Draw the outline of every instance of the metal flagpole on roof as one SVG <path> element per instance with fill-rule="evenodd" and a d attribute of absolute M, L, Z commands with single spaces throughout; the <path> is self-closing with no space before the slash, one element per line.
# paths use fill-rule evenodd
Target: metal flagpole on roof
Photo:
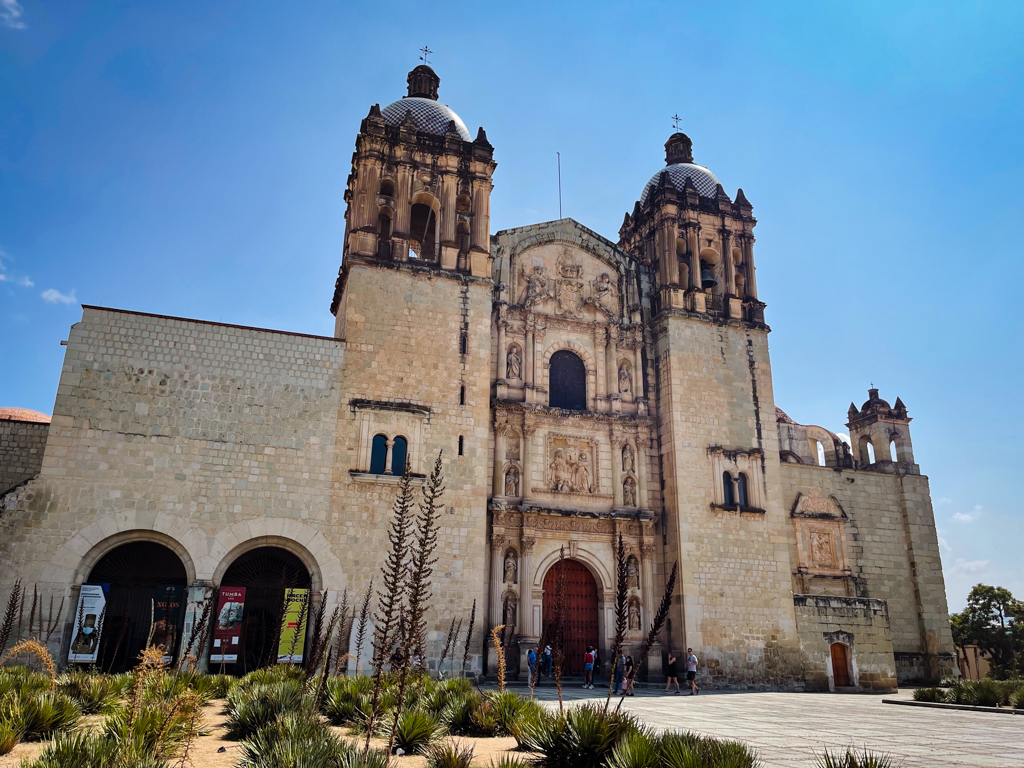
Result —
<path fill-rule="evenodd" d="M 560 152 L 556 152 L 558 168 L 558 189 L 559 211 L 559 219 L 563 218 L 562 217 L 562 203 L 561 186 L 560 163 Z"/>

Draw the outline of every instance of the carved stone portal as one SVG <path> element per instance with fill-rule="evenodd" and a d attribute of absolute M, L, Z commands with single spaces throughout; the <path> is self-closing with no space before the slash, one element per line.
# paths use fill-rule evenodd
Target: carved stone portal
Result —
<path fill-rule="evenodd" d="M 568 436 L 551 436 L 548 441 L 549 455 L 549 486 L 552 491 L 570 493 L 594 493 L 598 487 L 595 473 L 596 447 L 592 440 Z"/>

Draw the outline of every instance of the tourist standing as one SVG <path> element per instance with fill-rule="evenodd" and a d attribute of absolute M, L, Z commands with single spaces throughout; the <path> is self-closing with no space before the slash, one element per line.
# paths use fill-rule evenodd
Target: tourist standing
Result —
<path fill-rule="evenodd" d="M 586 688 L 593 689 L 593 674 L 595 654 L 592 646 L 588 646 L 584 658 L 584 677 L 583 688 L 588 689 Z"/>
<path fill-rule="evenodd" d="M 681 693 L 678 681 L 678 675 L 677 660 L 674 654 L 670 651 L 668 654 L 668 664 L 666 670 L 666 684 L 665 693 L 669 693 L 672 684 L 675 684 L 675 694 Z"/>
<path fill-rule="evenodd" d="M 691 691 L 690 695 L 698 695 L 700 689 L 696 684 L 695 680 L 698 663 L 698 659 L 693 653 L 692 648 L 687 648 L 687 654 L 686 665 L 687 673 L 687 680 L 691 687 Z"/>
<path fill-rule="evenodd" d="M 630 696 L 634 695 L 633 687 L 634 683 L 634 662 L 631 655 L 628 655 L 625 660 L 625 666 L 624 695 Z"/>
<path fill-rule="evenodd" d="M 529 668 L 530 681 L 531 687 L 535 682 L 535 677 L 537 662 L 537 648 L 530 648 L 527 655 L 528 666 Z"/>
<path fill-rule="evenodd" d="M 613 691 L 616 693 L 624 692 L 624 681 L 626 662 L 625 656 L 621 651 L 614 664 L 614 674 Z"/>
<path fill-rule="evenodd" d="M 553 662 L 553 657 L 551 645 L 546 645 L 542 655 L 542 670 L 544 675 L 549 678 L 552 676 Z"/>

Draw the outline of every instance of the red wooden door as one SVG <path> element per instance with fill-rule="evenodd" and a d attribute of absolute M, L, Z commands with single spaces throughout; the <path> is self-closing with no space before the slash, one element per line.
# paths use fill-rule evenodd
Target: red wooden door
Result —
<path fill-rule="evenodd" d="M 847 646 L 841 643 L 836 643 L 831 645 L 831 655 L 834 683 L 836 687 L 845 687 L 850 685 L 848 666 Z"/>
<path fill-rule="evenodd" d="M 598 607 L 596 582 L 588 569 L 580 562 L 568 559 L 563 561 L 566 585 L 566 606 L 562 629 L 563 633 L 563 645 L 566 656 L 563 667 L 566 674 L 582 674 L 585 653 L 588 645 L 598 646 Z M 555 606 L 559 565 L 555 564 L 546 574 L 543 589 L 543 621 L 549 637 L 554 637 L 550 629 L 555 617 Z"/>

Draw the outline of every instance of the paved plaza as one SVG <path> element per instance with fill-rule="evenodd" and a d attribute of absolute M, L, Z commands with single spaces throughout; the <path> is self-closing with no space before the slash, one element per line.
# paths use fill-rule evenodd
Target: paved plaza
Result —
<path fill-rule="evenodd" d="M 911 699 L 910 690 L 892 696 L 756 692 L 703 692 L 697 697 L 638 691 L 637 696 L 626 699 L 623 706 L 655 729 L 686 729 L 712 736 L 742 741 L 757 749 L 766 768 L 812 768 L 815 764 L 814 754 L 827 747 L 833 750 L 850 745 L 889 753 L 902 759 L 904 768 L 947 768 L 978 765 L 987 768 L 1024 768 L 1024 715 L 993 714 L 884 704 L 882 698 Z M 565 699 L 569 701 L 603 700 L 606 691 L 565 688 Z M 538 688 L 537 697 L 549 703 L 558 700 L 552 687 Z"/>

